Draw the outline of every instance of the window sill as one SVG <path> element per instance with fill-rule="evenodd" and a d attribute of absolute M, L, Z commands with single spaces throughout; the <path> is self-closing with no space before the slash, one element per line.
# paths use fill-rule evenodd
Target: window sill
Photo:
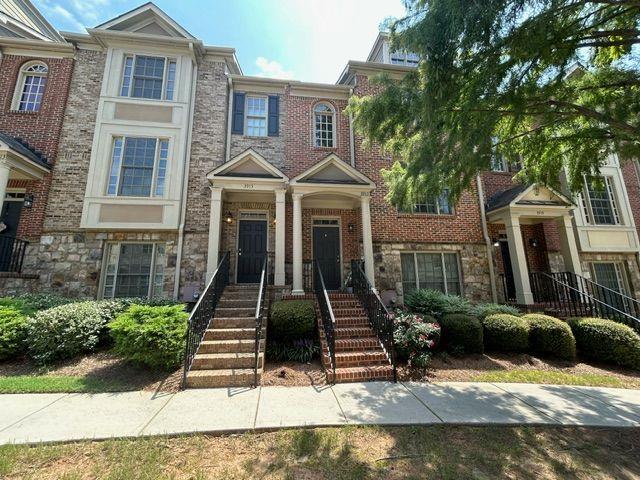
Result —
<path fill-rule="evenodd" d="M 11 114 L 30 115 L 36 115 L 40 113 L 40 110 L 35 111 L 25 110 L 20 110 L 12 109 L 8 111 Z"/>
<path fill-rule="evenodd" d="M 448 214 L 444 214 L 422 213 L 402 213 L 398 212 L 397 215 L 398 218 L 416 218 L 414 217 L 423 218 L 427 217 L 432 218 L 443 218 L 452 219 L 456 217 L 456 213 Z"/>
<path fill-rule="evenodd" d="M 311 147 L 315 150 L 321 151 L 332 150 L 337 150 L 338 147 L 334 146 L 330 147 L 323 147 L 315 146 L 315 145 Z"/>

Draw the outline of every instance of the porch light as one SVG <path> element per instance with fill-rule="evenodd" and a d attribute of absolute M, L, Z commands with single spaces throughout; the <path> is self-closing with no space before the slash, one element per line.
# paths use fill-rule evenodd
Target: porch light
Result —
<path fill-rule="evenodd" d="M 349 223 L 348 226 L 348 232 L 351 233 L 355 230 L 355 224 L 351 223 Z"/>
<path fill-rule="evenodd" d="M 498 247 L 500 247 L 500 244 L 499 239 L 494 239 L 493 246 L 497 248 Z"/>
<path fill-rule="evenodd" d="M 226 214 L 226 219 L 225 219 L 228 224 L 232 223 L 233 219 L 233 215 L 231 211 L 228 211 Z"/>
<path fill-rule="evenodd" d="M 23 207 L 26 208 L 30 208 L 33 206 L 33 202 L 34 198 L 32 194 L 27 194 L 25 195 L 24 196 Z"/>
<path fill-rule="evenodd" d="M 529 245 L 533 248 L 537 248 L 539 244 L 537 238 L 530 238 L 529 241 Z"/>

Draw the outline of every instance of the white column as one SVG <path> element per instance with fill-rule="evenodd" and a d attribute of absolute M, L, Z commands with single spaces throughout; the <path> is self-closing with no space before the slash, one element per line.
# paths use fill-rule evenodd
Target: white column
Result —
<path fill-rule="evenodd" d="M 569 214 L 565 214 L 559 219 L 558 226 L 561 245 L 561 250 L 564 258 L 565 270 L 579 275 L 583 274 L 573 227 Z"/>
<path fill-rule="evenodd" d="M 303 284 L 302 259 L 302 208 L 301 204 L 302 194 L 298 193 L 292 193 L 293 203 L 293 279 L 292 294 L 304 294 Z"/>
<path fill-rule="evenodd" d="M 10 168 L 3 157 L 0 157 L 0 213 L 2 209 L 6 195 L 6 191 L 9 179 L 10 172 Z"/>
<path fill-rule="evenodd" d="M 207 265 L 206 282 L 209 282 L 216 270 L 219 259 L 218 257 L 221 244 L 222 207 L 222 193 L 223 189 L 220 187 L 211 187 L 211 203 L 210 218 L 209 233 L 208 250 Z"/>
<path fill-rule="evenodd" d="M 275 247 L 274 285 L 285 285 L 285 223 L 286 213 L 285 202 L 286 190 L 275 190 L 276 202 Z"/>
<path fill-rule="evenodd" d="M 363 193 L 361 197 L 362 232 L 363 236 L 363 248 L 364 260 L 365 274 L 372 287 L 375 288 L 373 246 L 372 241 L 370 206 L 370 194 L 365 194 Z"/>
<path fill-rule="evenodd" d="M 526 257 L 523 239 L 518 216 L 511 214 L 505 218 L 506 233 L 507 237 L 516 293 L 516 299 L 519 304 L 524 305 L 533 303 L 533 295 L 531 291 Z"/>

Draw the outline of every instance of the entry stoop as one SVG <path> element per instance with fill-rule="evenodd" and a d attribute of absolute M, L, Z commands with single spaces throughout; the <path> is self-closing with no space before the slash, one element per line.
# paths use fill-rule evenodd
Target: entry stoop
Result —
<path fill-rule="evenodd" d="M 187 375 L 186 388 L 203 388 L 252 386 L 254 381 L 255 345 L 255 311 L 259 293 L 259 284 L 239 284 L 226 286 L 216 308 L 214 315 L 199 346 Z M 263 328 L 259 349 L 258 366 L 258 385 L 260 381 L 264 363 L 265 329 Z"/>

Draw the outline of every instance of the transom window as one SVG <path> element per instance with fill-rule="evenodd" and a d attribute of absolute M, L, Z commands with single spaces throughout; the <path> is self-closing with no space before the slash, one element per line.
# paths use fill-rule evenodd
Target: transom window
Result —
<path fill-rule="evenodd" d="M 144 243 L 113 243 L 107 245 L 107 258 L 102 293 L 104 298 L 141 297 L 159 297 L 163 295 L 164 268 L 165 262 L 165 248 L 164 244 Z"/>
<path fill-rule="evenodd" d="M 334 148 L 334 111 L 332 107 L 325 103 L 319 103 L 314 108 L 315 140 L 315 147 L 323 147 Z"/>
<path fill-rule="evenodd" d="M 164 139 L 137 137 L 115 137 L 113 142 L 111 166 L 107 191 L 107 195 L 121 196 L 160 197 L 164 195 L 168 158 L 169 141 Z"/>
<path fill-rule="evenodd" d="M 176 75 L 176 60 L 160 57 L 135 55 L 127 55 L 124 59 L 123 74 L 120 95 L 127 97 L 137 98 L 173 100 L 174 98 Z"/>
<path fill-rule="evenodd" d="M 583 196 L 583 208 L 588 222 L 592 224 L 601 225 L 614 225 L 620 223 L 616 198 L 612 178 L 606 176 L 602 178 L 600 183 L 592 181 L 592 179 L 585 178 L 585 188 Z"/>
<path fill-rule="evenodd" d="M 462 292 L 458 258 L 457 253 L 401 253 L 401 262 L 403 290 L 404 295 L 416 289 L 428 289 L 437 290 L 449 294 L 458 295 Z"/>
<path fill-rule="evenodd" d="M 267 97 L 251 96 L 246 96 L 246 131 L 248 136 L 257 136 L 261 137 L 267 135 Z"/>
<path fill-rule="evenodd" d="M 30 112 L 36 112 L 40 109 L 47 81 L 48 72 L 48 68 L 44 63 L 27 63 L 21 69 L 18 79 L 16 99 L 14 109 L 19 111 Z"/>

